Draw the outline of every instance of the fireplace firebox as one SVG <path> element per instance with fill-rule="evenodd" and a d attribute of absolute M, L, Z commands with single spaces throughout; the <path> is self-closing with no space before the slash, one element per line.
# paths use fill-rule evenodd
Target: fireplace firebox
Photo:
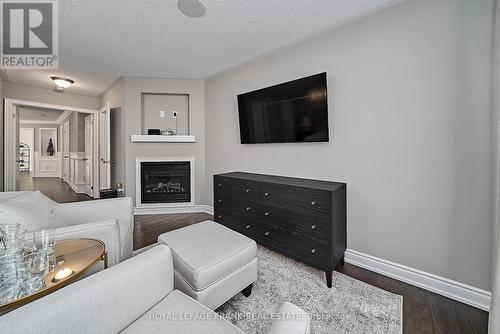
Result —
<path fill-rule="evenodd" d="M 187 161 L 151 161 L 149 162 L 141 162 L 141 202 L 144 204 L 169 203 L 187 203 L 191 201 L 191 162 Z"/>

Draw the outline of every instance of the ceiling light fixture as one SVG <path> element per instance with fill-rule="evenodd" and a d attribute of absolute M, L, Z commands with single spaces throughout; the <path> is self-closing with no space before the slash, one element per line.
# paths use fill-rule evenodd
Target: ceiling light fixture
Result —
<path fill-rule="evenodd" d="M 180 12 L 189 17 L 194 18 L 198 18 L 203 17 L 206 13 L 206 9 L 204 5 L 198 0 L 179 0 L 177 5 Z"/>
<path fill-rule="evenodd" d="M 74 80 L 68 78 L 55 76 L 52 76 L 51 78 L 55 84 L 56 85 L 55 90 L 61 92 L 66 88 L 70 87 L 74 82 Z"/>

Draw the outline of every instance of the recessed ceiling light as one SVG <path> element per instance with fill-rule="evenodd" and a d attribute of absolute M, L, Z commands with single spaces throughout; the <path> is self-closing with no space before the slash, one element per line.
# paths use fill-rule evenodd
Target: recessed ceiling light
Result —
<path fill-rule="evenodd" d="M 57 87 L 58 88 L 62 89 L 70 87 L 74 82 L 74 80 L 68 78 L 55 76 L 52 76 L 51 78 L 54 82 Z"/>
<path fill-rule="evenodd" d="M 185 15 L 189 17 L 195 18 L 199 18 L 205 15 L 206 13 L 206 9 L 204 5 L 198 0 L 179 0 L 177 5 L 179 10 Z"/>

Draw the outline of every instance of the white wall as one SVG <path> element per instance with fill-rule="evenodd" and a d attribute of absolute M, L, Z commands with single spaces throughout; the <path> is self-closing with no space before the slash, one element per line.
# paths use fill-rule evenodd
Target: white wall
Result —
<path fill-rule="evenodd" d="M 61 147 L 61 140 L 59 132 L 59 124 L 55 123 L 51 124 L 41 124 L 25 123 L 21 123 L 19 128 L 33 128 L 34 130 L 34 144 L 33 149 L 32 147 L 33 152 L 39 152 L 40 154 L 44 151 L 40 152 L 40 128 L 53 128 L 57 129 L 57 137 L 55 138 L 56 146 L 56 151 L 59 152 L 62 150 Z M 42 149 L 44 150 L 47 148 L 45 147 Z"/>
<path fill-rule="evenodd" d="M 348 248 L 416 268 L 488 290 L 490 286 L 490 234 L 491 60 L 492 0 L 410 0 L 296 45 L 212 77 L 206 80 L 206 176 L 205 203 L 212 204 L 212 174 L 230 171 L 246 171 L 348 182 Z M 324 71 L 328 71 L 330 143 L 322 143 L 239 145 L 239 136 L 236 95 L 245 92 Z"/>

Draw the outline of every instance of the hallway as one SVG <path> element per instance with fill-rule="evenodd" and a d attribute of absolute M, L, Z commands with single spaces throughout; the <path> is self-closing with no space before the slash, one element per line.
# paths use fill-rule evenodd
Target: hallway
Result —
<path fill-rule="evenodd" d="M 18 187 L 19 191 L 33 191 L 38 190 L 51 199 L 59 203 L 65 203 L 92 200 L 92 198 L 85 194 L 79 194 L 73 191 L 62 179 L 53 177 L 39 177 L 33 178 L 30 173 L 18 173 Z"/>

